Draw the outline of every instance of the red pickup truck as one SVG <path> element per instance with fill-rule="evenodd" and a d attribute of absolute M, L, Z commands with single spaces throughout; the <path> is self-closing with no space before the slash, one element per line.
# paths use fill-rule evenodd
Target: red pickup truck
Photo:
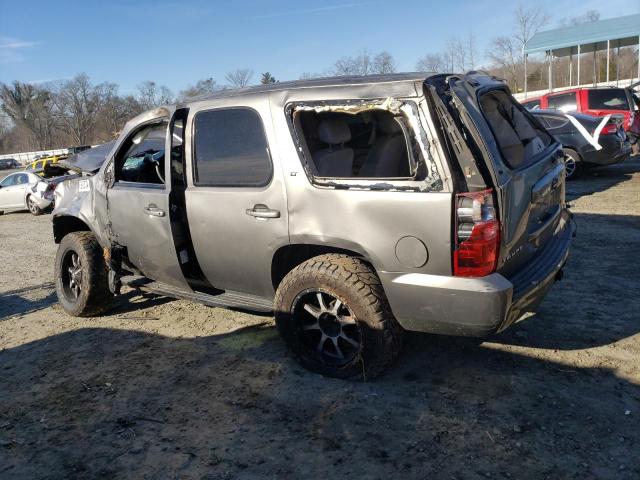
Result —
<path fill-rule="evenodd" d="M 640 98 L 631 88 L 596 87 L 592 88 L 578 88 L 556 92 L 533 98 L 528 98 L 520 103 L 529 110 L 540 109 L 559 110 L 565 112 L 572 111 L 602 117 L 610 114 L 615 115 L 620 115 L 624 117 L 623 123 L 625 130 L 629 130 L 632 123 L 634 115 L 640 115 Z"/>

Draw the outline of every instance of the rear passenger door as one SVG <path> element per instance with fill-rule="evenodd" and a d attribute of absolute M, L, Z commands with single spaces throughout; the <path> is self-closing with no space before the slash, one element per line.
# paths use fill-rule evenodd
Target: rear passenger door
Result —
<path fill-rule="evenodd" d="M 243 106 L 225 106 L 225 101 L 214 107 L 191 109 L 187 131 L 188 184 L 185 194 L 189 227 L 193 246 L 200 266 L 208 281 L 217 288 L 268 297 L 273 295 L 271 276 L 271 262 L 276 249 L 288 243 L 287 205 L 282 173 L 268 145 L 274 143 L 268 99 L 264 98 Z"/>

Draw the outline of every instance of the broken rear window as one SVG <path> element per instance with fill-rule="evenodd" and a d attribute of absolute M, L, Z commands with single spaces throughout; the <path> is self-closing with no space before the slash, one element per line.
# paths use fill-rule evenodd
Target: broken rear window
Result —
<path fill-rule="evenodd" d="M 480 100 L 481 108 L 497 142 L 503 157 L 508 166 L 515 169 L 533 163 L 537 154 L 546 148 L 551 142 L 551 137 L 544 131 L 539 129 L 521 109 L 509 95 L 503 91 L 492 91 L 482 96 Z"/>
<path fill-rule="evenodd" d="M 427 163 L 418 137 L 415 133 L 416 129 L 420 130 L 417 114 L 410 106 L 389 98 L 386 103 L 350 105 L 299 106 L 294 109 L 293 123 L 305 157 L 314 177 L 332 179 L 356 179 L 371 180 L 382 179 L 406 181 L 417 180 L 431 180 L 434 185 L 438 176 L 437 171 L 432 161 Z"/>

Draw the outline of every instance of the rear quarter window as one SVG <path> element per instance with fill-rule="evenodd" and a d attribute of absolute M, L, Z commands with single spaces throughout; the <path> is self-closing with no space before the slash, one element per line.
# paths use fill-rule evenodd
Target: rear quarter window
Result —
<path fill-rule="evenodd" d="M 625 90 L 621 89 L 596 89 L 588 91 L 588 97 L 589 109 L 598 110 L 630 110 L 628 99 Z"/>
<path fill-rule="evenodd" d="M 535 161 L 536 155 L 547 147 L 553 141 L 548 133 L 538 128 L 537 123 L 532 121 L 531 114 L 525 111 L 505 92 L 500 90 L 487 93 L 481 97 L 480 104 L 483 114 L 489 125 L 505 162 L 510 168 L 515 169 L 529 165 Z"/>
<path fill-rule="evenodd" d="M 541 117 L 545 120 L 544 121 L 549 129 L 558 129 L 566 125 L 569 121 L 568 119 L 548 115 Z"/>

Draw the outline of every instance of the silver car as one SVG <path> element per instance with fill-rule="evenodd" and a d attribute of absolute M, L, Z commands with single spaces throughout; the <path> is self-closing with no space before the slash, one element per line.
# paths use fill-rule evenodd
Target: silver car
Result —
<path fill-rule="evenodd" d="M 17 210 L 28 210 L 34 215 L 39 215 L 53 204 L 53 191 L 55 184 L 48 181 L 33 173 L 24 171 L 10 174 L 0 181 L 0 215 L 6 211 Z"/>
<path fill-rule="evenodd" d="M 328 376 L 371 378 L 389 366 L 400 353 L 404 330 L 481 338 L 507 328 L 537 306 L 562 271 L 576 230 L 565 203 L 565 175 L 562 148 L 533 116 L 513 100 L 505 83 L 484 75 L 401 75 L 322 79 L 224 91 L 185 103 L 149 111 L 130 121 L 116 142 L 75 165 L 85 176 L 61 184 L 56 191 L 53 230 L 58 247 L 55 283 L 60 304 L 71 315 L 96 315 L 106 310 L 123 282 L 167 295 L 227 308 L 274 313 L 278 330 L 297 359 L 307 368 Z"/>

